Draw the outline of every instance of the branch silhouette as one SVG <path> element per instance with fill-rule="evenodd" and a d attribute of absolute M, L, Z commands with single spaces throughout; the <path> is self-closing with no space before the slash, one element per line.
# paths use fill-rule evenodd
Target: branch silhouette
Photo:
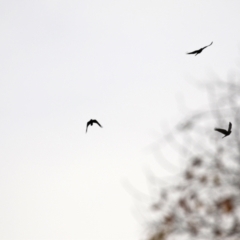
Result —
<path fill-rule="evenodd" d="M 240 130 L 236 127 L 232 133 L 232 126 L 240 124 L 240 85 L 237 81 L 219 81 L 208 85 L 209 101 L 209 109 L 204 111 L 200 111 L 193 114 L 176 126 L 175 130 L 171 133 L 174 137 L 167 136 L 167 144 L 173 146 L 173 150 L 177 151 L 180 157 L 184 157 L 189 159 L 186 166 L 183 171 L 170 186 L 162 187 L 160 192 L 156 193 L 155 199 L 150 206 L 151 217 L 146 224 L 150 233 L 147 237 L 148 240 L 194 239 L 198 240 L 218 239 L 231 240 L 240 239 L 240 164 L 239 160 L 240 156 Z M 217 128 L 213 129 L 225 136 L 233 135 L 226 141 L 220 141 L 217 135 L 212 130 L 211 126 L 218 125 L 223 125 L 227 119 L 231 119 L 227 129 Z M 165 148 L 165 141 L 160 141 L 159 148 Z M 180 144 L 176 145 L 175 138 L 182 139 Z M 186 148 L 188 148 L 188 152 L 186 155 Z M 160 193 L 164 191 L 164 195 Z"/>

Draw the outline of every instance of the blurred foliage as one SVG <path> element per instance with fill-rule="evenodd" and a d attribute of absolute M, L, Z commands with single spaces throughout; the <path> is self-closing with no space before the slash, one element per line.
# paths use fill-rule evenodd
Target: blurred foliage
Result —
<path fill-rule="evenodd" d="M 240 116 L 239 112 L 240 108 L 240 78 L 235 77 L 229 81 L 224 81 L 220 80 L 214 81 L 207 85 L 207 89 L 209 98 L 209 106 L 206 111 L 200 111 L 193 114 L 177 125 L 175 129 L 165 137 L 163 141 L 159 143 L 159 148 L 164 147 L 164 142 L 172 146 L 173 151 L 177 151 L 180 156 L 188 159 L 187 166 L 177 181 L 171 185 L 161 189 L 160 192 L 155 193 L 158 197 L 152 202 L 150 207 L 151 217 L 147 223 L 147 228 L 150 229 L 148 240 L 200 239 L 203 240 L 216 239 L 233 240 L 240 239 L 240 148 Z M 233 123 L 232 134 L 222 140 L 222 135 L 214 130 L 215 126 L 227 129 L 229 121 Z"/>

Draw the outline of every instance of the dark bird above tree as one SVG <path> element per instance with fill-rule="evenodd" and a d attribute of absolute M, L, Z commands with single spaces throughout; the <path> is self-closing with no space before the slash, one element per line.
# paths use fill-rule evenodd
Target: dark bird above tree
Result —
<path fill-rule="evenodd" d="M 210 42 L 212 43 L 204 47 L 199 49 L 192 52 L 186 53 L 189 54 L 195 54 L 195 56 L 199 54 L 206 48 L 212 45 L 213 43 L 214 42 Z"/>
<path fill-rule="evenodd" d="M 223 138 L 231 134 L 232 124 L 230 121 L 229 124 L 228 130 L 216 128 L 214 130 L 219 132 L 225 135 L 224 137 L 223 135 Z"/>
<path fill-rule="evenodd" d="M 91 127 L 93 124 L 94 123 L 98 124 L 101 128 L 102 128 L 102 127 L 98 121 L 94 119 L 90 119 L 87 123 L 86 130 L 86 134 L 87 132 L 89 124 Z"/>

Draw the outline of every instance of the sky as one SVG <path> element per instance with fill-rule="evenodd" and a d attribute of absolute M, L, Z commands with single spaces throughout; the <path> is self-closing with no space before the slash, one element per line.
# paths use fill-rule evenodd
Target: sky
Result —
<path fill-rule="evenodd" d="M 226 78 L 230 72 L 239 69 L 240 37 L 240 2 L 236 0 L 227 1 L 219 0 L 190 0 L 175 1 L 151 0 L 130 0 L 112 1 L 108 0 L 76 1 L 50 0 L 32 1 L 0 0 L 0 179 L 0 239 L 51 239 L 118 240 L 143 239 L 143 227 L 134 214 L 135 198 L 126 188 L 126 181 L 142 192 L 146 189 L 146 169 L 153 169 L 161 177 L 176 175 L 183 164 L 176 161 L 165 163 L 153 155 L 147 148 L 190 112 L 203 107 L 207 104 L 206 92 L 197 87 L 199 82 L 209 82 L 214 77 Z M 185 53 L 210 44 L 213 40 L 213 45 L 196 57 Z M 87 120 L 97 119 L 103 127 L 91 126 L 85 134 Z"/>

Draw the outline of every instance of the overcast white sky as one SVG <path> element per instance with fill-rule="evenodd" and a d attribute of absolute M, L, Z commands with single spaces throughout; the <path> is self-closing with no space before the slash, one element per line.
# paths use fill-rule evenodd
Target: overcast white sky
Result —
<path fill-rule="evenodd" d="M 207 80 L 212 72 L 224 77 L 232 69 L 236 68 L 239 61 L 240 45 L 240 0 L 221 1 L 197 0 L 166 1 L 162 0 L 123 0 L 119 1 L 101 0 L 64 1 L 50 0 L 33 1 L 1 0 L 0 5 L 0 190 L 0 239 L 70 239 L 93 240 L 130 240 L 142 238 L 141 227 L 132 214 L 135 202 L 133 197 L 124 189 L 123 182 L 129 179 L 138 189 L 145 184 L 144 168 L 154 161 L 154 156 L 144 150 L 147 146 L 155 141 L 157 131 L 161 136 L 164 125 L 171 126 L 184 116 L 186 109 L 197 109 L 206 103 L 205 93 L 194 86 L 195 80 Z M 89 127 L 89 132 L 85 134 L 86 123 L 90 118 L 97 119 L 103 126 L 102 130 L 96 126 Z M 212 42 L 214 44 L 197 56 L 186 55 L 186 52 L 195 50 Z M 173 174 L 170 169 L 165 169 L 164 164 L 158 168 L 159 174 Z"/>

